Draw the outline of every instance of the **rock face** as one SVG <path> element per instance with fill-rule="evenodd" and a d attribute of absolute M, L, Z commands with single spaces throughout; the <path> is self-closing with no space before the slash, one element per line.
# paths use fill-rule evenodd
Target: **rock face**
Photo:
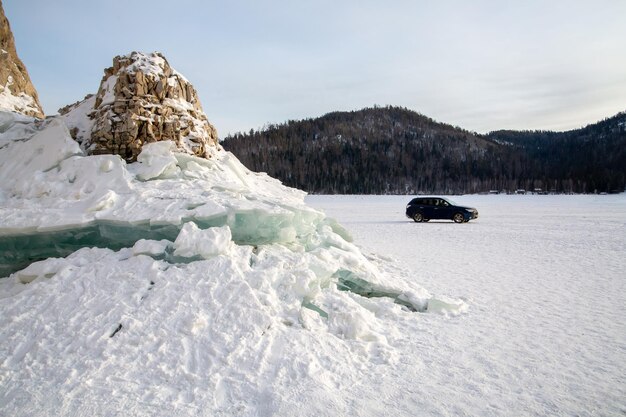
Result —
<path fill-rule="evenodd" d="M 1 1 L 0 2 L 0 110 L 6 110 L 20 113 L 39 118 L 43 118 L 44 114 L 35 89 L 31 81 L 25 66 L 17 55 L 14 39 L 8 20 L 5 16 Z"/>
<path fill-rule="evenodd" d="M 183 76 L 174 70 L 160 53 L 145 54 L 133 51 L 130 55 L 114 57 L 112 67 L 106 69 L 98 91 L 95 97 L 88 97 L 83 101 L 59 110 L 65 117 L 68 126 L 75 137 L 89 154 L 117 154 L 129 162 L 135 161 L 145 143 L 167 140 L 172 140 L 181 151 L 209 159 L 213 153 L 220 148 L 216 130 L 208 121 L 203 111 L 195 89 Z M 88 117 L 91 121 L 88 126 L 77 114 L 83 118 Z"/>

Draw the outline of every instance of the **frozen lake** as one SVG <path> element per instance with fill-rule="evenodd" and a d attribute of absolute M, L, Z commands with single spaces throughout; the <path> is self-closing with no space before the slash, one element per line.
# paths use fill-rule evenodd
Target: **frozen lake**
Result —
<path fill-rule="evenodd" d="M 626 380 L 624 372 L 626 355 L 626 194 L 601 196 L 469 196 L 451 197 L 457 203 L 478 208 L 480 219 L 461 225 L 442 221 L 417 224 L 403 216 L 408 196 L 307 196 L 307 203 L 335 218 L 351 232 L 357 245 L 379 256 L 391 258 L 399 268 L 408 270 L 419 284 L 431 292 L 465 299 L 469 305 L 468 313 L 454 317 L 421 314 L 416 323 L 405 323 L 405 336 L 394 342 L 404 346 L 403 366 L 378 374 L 381 398 L 398 405 L 393 414 L 420 415 L 528 415 L 599 416 L 626 414 Z"/>

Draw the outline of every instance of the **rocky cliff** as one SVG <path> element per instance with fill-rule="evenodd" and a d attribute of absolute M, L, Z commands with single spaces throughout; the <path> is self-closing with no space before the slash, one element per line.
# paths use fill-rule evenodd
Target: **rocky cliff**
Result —
<path fill-rule="evenodd" d="M 83 101 L 58 110 L 64 116 L 72 134 L 89 154 L 118 154 L 128 161 L 134 161 L 141 151 L 143 144 L 171 139 L 181 151 L 208 159 L 219 147 L 216 129 L 209 123 L 193 86 L 179 73 L 172 68 L 161 53 L 146 54 L 133 51 L 130 55 L 114 57 L 112 67 L 106 69 L 96 96 L 87 96 Z"/>
<path fill-rule="evenodd" d="M 31 81 L 25 66 L 18 56 L 16 51 L 14 39 L 8 20 L 5 16 L 1 1 L 0 2 L 0 110 L 4 110 L 16 112 L 39 118 L 43 118 L 44 114 L 35 89 Z"/>

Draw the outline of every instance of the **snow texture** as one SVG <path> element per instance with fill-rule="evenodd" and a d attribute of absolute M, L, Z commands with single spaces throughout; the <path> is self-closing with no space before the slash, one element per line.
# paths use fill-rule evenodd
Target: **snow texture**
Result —
<path fill-rule="evenodd" d="M 305 201 L 341 221 L 362 247 L 361 251 L 378 253 L 385 265 L 394 264 L 411 272 L 415 280 L 434 293 L 444 293 L 463 298 L 470 307 L 467 314 L 443 320 L 436 315 L 420 315 L 418 320 L 394 319 L 389 329 L 398 337 L 388 337 L 388 343 L 394 348 L 396 363 L 384 371 L 374 370 L 359 383 L 362 397 L 354 402 L 361 415 L 482 416 L 620 416 L 626 413 L 624 366 L 626 360 L 626 194 L 564 196 L 523 195 L 453 196 L 456 202 L 479 209 L 480 219 L 459 226 L 447 220 L 416 224 L 404 217 L 404 208 L 412 196 L 308 196 Z M 387 407 L 370 406 L 369 398 L 376 399 Z M 350 390 L 344 394 L 348 399 L 359 390 Z M 438 301 L 429 303 L 429 310 L 438 306 Z"/>
<path fill-rule="evenodd" d="M 0 182 L 0 254 L 6 278 L 0 279 L 0 415 L 21 416 L 77 415 L 192 416 L 335 416 L 339 415 L 450 416 L 616 416 L 625 414 L 626 312 L 626 196 L 455 196 L 457 202 L 479 208 L 480 219 L 461 225 L 445 222 L 414 223 L 403 216 L 408 197 L 372 196 L 306 196 L 262 174 L 251 173 L 226 151 L 211 161 L 175 152 L 165 142 L 146 146 L 137 163 L 129 164 L 112 155 L 85 156 L 69 137 L 60 117 L 39 125 L 20 116 L 0 113 L 0 175 L 11 180 Z"/>
<path fill-rule="evenodd" d="M 11 112 L 0 111 L 0 148 L 13 141 L 32 136 L 37 131 L 36 120 L 35 118 L 17 113 Z"/>
<path fill-rule="evenodd" d="M 395 323 L 420 321 L 431 305 L 437 306 L 437 319 L 462 315 L 469 306 L 462 300 L 434 296 L 414 282 L 412 276 L 358 250 L 343 227 L 304 203 L 305 193 L 286 187 L 266 175 L 249 172 L 232 154 L 221 150 L 211 161 L 175 151 L 166 141 L 145 146 L 137 162 L 130 165 L 113 155 L 86 156 L 70 137 L 61 117 L 27 129 L 7 128 L 0 154 L 0 173 L 5 180 L 0 185 L 0 264 L 4 277 L 0 285 L 0 412 L 11 416 L 66 415 L 287 415 L 336 415 L 370 407 L 355 405 L 361 395 L 354 395 L 360 382 L 403 366 L 398 361 L 402 347 L 393 342 L 403 331 Z M 18 138 L 15 132 L 35 133 Z M 374 384 L 363 389 L 373 394 Z"/>
<path fill-rule="evenodd" d="M 90 137 L 95 121 L 90 115 L 94 111 L 94 107 L 96 99 L 96 95 L 94 94 L 79 102 L 74 105 L 64 114 L 60 116 L 63 120 L 69 129 L 75 129 L 75 139 L 80 143 L 83 150 L 86 151 L 85 147 L 88 143 L 85 139 Z M 109 88 L 113 88 L 110 85 Z"/>
<path fill-rule="evenodd" d="M 23 92 L 17 95 L 16 95 L 10 90 L 14 82 L 13 78 L 10 75 L 7 80 L 7 84 L 3 86 L 0 86 L 0 111 L 22 113 L 30 112 L 39 113 L 40 111 L 33 97 Z"/>

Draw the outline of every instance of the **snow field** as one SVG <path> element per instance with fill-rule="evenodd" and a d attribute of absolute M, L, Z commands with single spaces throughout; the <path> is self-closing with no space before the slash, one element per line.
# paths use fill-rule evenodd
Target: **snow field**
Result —
<path fill-rule="evenodd" d="M 220 152 L 210 161 L 175 152 L 167 142 L 146 146 L 137 163 L 127 164 L 110 154 L 86 157 L 70 138 L 60 117 L 40 124 L 0 112 L 0 175 L 16 180 L 0 182 L 0 254 L 5 278 L 0 279 L 0 414 L 15 416 L 81 415 L 192 416 L 335 416 L 339 415 L 460 416 L 614 416 L 626 412 L 623 366 L 626 361 L 625 295 L 626 245 L 626 196 L 462 196 L 458 202 L 479 208 L 480 219 L 459 225 L 449 222 L 414 223 L 403 216 L 409 197 L 369 196 L 308 196 L 245 168 L 230 153 Z"/>
<path fill-rule="evenodd" d="M 398 405 L 415 406 L 422 415 L 617 416 L 626 412 L 626 384 L 622 367 L 626 360 L 626 240 L 626 194 L 602 196 L 453 196 L 456 202 L 479 209 L 480 219 L 459 226 L 451 222 L 413 223 L 403 215 L 410 196 L 308 196 L 305 201 L 340 221 L 350 232 L 363 251 L 376 253 L 412 273 L 415 280 L 435 294 L 443 293 L 463 298 L 470 307 L 467 314 L 444 320 L 427 315 L 412 323 L 403 323 L 406 344 L 393 343 L 404 358 L 419 358 L 428 368 L 402 369 L 399 380 L 387 382 L 406 396 L 398 395 Z"/>

